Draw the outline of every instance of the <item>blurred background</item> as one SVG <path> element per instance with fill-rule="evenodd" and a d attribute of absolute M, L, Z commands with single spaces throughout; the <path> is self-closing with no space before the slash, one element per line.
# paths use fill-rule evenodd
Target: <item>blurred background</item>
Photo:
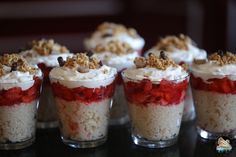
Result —
<path fill-rule="evenodd" d="M 83 39 L 87 36 L 101 23 L 105 21 L 121 23 L 127 26 L 136 28 L 138 32 L 146 40 L 145 50 L 154 45 L 161 36 L 183 33 L 188 35 L 197 43 L 199 47 L 203 48 L 210 52 L 220 49 L 236 52 L 236 0 L 216 0 L 212 1 L 208 0 L 0 0 L 0 52 L 15 52 L 21 48 L 28 42 L 34 39 L 38 39 L 43 37 L 48 38 L 53 38 L 60 43 L 64 44 L 70 49 L 77 52 L 83 49 Z"/>

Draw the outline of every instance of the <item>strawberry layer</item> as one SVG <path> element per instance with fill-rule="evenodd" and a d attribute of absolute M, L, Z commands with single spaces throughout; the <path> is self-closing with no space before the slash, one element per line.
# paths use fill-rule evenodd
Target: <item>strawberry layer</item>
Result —
<path fill-rule="evenodd" d="M 182 81 L 182 82 L 175 83 L 172 81 L 163 80 L 158 84 L 153 84 L 150 80 L 146 79 L 145 79 L 140 82 L 135 82 L 129 81 L 124 83 L 124 88 L 127 99 L 130 102 L 137 105 L 141 105 L 146 106 L 151 103 L 155 104 L 164 105 L 176 105 L 183 101 L 185 97 L 188 84 L 188 80 L 187 79 Z"/>
<path fill-rule="evenodd" d="M 222 78 L 216 78 L 205 80 L 209 83 L 203 82 L 205 81 L 198 77 L 195 77 L 192 73 L 191 75 L 191 82 L 192 88 L 200 90 L 209 91 L 220 93 L 231 94 L 236 94 L 236 81 L 233 81 L 226 77 Z"/>
<path fill-rule="evenodd" d="M 49 75 L 49 74 L 53 67 L 48 67 L 43 63 L 39 63 L 38 66 L 42 71 L 44 75 L 44 83 L 49 84 L 50 84 Z"/>
<path fill-rule="evenodd" d="M 40 89 L 42 81 L 38 77 L 34 77 L 34 79 L 35 81 L 33 86 L 26 90 L 23 90 L 19 87 L 9 88 L 11 89 L 5 90 L 1 90 L 0 93 L 0 106 L 11 106 L 16 104 L 25 103 L 29 103 L 33 101 L 39 97 L 40 93 Z"/>
<path fill-rule="evenodd" d="M 77 101 L 75 100 L 82 102 L 86 104 L 88 104 L 92 102 L 97 102 L 104 99 L 105 98 L 110 98 L 113 96 L 115 85 L 115 81 L 109 85 L 105 86 L 102 86 L 98 88 L 87 88 L 82 86 L 75 88 L 68 88 L 65 86 L 57 82 L 55 82 L 51 84 L 54 96 L 58 97 L 67 101 Z"/>

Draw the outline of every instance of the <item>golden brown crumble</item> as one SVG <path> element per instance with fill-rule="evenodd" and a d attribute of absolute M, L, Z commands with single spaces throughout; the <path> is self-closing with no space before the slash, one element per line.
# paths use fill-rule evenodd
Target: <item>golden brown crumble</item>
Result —
<path fill-rule="evenodd" d="M 188 43 L 192 41 L 191 40 L 189 37 L 182 34 L 178 35 L 180 36 L 166 36 L 165 38 L 161 38 L 159 42 L 157 43 L 156 48 L 156 49 L 165 51 L 172 52 L 177 48 L 177 49 L 186 50 L 186 52 L 189 48 L 188 47 Z"/>
<path fill-rule="evenodd" d="M 36 72 L 36 68 L 30 66 L 23 57 L 17 54 L 5 54 L 2 56 L 0 56 L 0 76 L 4 75 L 5 73 L 3 67 L 3 65 L 13 68 L 12 69 L 11 71 L 15 71 L 28 72 L 31 74 L 35 74 Z"/>
<path fill-rule="evenodd" d="M 97 31 L 104 32 L 104 33 L 109 29 L 113 30 L 112 31 L 111 35 L 117 36 L 115 35 L 117 35 L 124 32 L 129 34 L 131 37 L 135 38 L 139 36 L 134 28 L 128 28 L 121 24 L 117 24 L 108 22 L 105 22 L 101 24 L 97 27 Z"/>
<path fill-rule="evenodd" d="M 37 40 L 33 40 L 31 44 L 32 45 L 32 49 L 33 49 L 39 54 L 43 56 L 46 56 L 51 54 L 53 50 L 57 51 L 61 53 L 69 52 L 69 50 L 64 46 L 57 44 L 59 43 L 54 42 L 54 40 L 53 39 L 45 40 L 47 39 L 43 39 L 36 41 Z"/>
<path fill-rule="evenodd" d="M 229 64 L 236 64 L 236 55 L 230 52 L 225 52 L 225 53 L 221 51 L 222 52 L 216 52 L 212 54 L 207 58 L 212 61 L 216 61 L 217 64 L 221 66 Z"/>
<path fill-rule="evenodd" d="M 131 53 L 133 52 L 133 50 L 128 43 L 123 42 L 119 41 L 112 41 L 108 42 L 108 43 L 104 45 L 105 44 L 98 44 L 94 49 L 95 52 L 98 53 L 107 52 L 111 52 L 116 54 L 119 55 Z"/>
<path fill-rule="evenodd" d="M 78 53 L 71 57 L 68 57 L 63 66 L 64 67 L 70 68 L 71 69 L 78 70 L 80 72 L 84 73 L 89 71 L 89 69 L 97 69 L 101 66 L 99 62 L 99 61 L 94 58 L 90 57 L 88 57 L 86 53 Z"/>
<path fill-rule="evenodd" d="M 156 68 L 160 70 L 165 70 L 169 67 L 172 66 L 176 67 L 177 65 L 174 61 L 166 57 L 166 56 L 164 57 L 160 55 L 159 57 L 151 53 L 150 53 L 148 57 L 147 58 L 141 57 L 136 57 L 134 61 L 134 65 L 135 64 L 137 68 L 150 67 Z"/>

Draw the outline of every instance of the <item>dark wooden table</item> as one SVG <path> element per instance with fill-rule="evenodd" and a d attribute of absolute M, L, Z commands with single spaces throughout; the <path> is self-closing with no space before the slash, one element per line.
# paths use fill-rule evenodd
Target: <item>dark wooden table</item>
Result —
<path fill-rule="evenodd" d="M 233 149 L 230 153 L 224 154 L 218 154 L 215 150 L 215 145 L 214 141 L 210 142 L 203 141 L 197 136 L 194 122 L 189 122 L 182 125 L 180 133 L 179 140 L 177 144 L 171 147 L 163 149 L 148 149 L 141 147 L 135 146 L 131 141 L 129 128 L 128 126 L 118 127 L 110 127 L 108 140 L 106 144 L 97 148 L 89 149 L 77 149 L 71 148 L 63 144 L 60 139 L 60 135 L 58 129 L 48 130 L 37 130 L 37 139 L 35 143 L 30 147 L 22 150 L 10 151 L 0 151 L 0 157 L 222 157 L 220 156 L 229 157 L 236 157 L 236 142 L 233 143 Z"/>

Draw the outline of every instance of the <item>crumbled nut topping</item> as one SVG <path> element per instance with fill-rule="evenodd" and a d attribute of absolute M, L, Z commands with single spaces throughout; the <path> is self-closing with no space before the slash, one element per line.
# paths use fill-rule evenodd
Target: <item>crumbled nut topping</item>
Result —
<path fill-rule="evenodd" d="M 106 44 L 98 44 L 94 49 L 94 50 L 96 53 L 107 52 L 115 53 L 115 54 L 119 55 L 131 53 L 133 52 L 133 50 L 128 43 L 123 42 L 119 41 L 111 41 Z"/>
<path fill-rule="evenodd" d="M 180 36 L 166 36 L 165 38 L 161 38 L 159 42 L 157 43 L 156 48 L 156 49 L 165 51 L 172 52 L 177 48 L 178 49 L 184 50 L 188 50 L 189 49 L 188 47 L 188 43 L 192 42 L 191 41 L 191 39 L 189 37 L 182 34 L 178 35 Z"/>
<path fill-rule="evenodd" d="M 32 41 L 31 46 L 32 44 L 32 49 L 33 49 L 39 54 L 43 56 L 46 56 L 51 54 L 53 50 L 57 51 L 61 53 L 69 52 L 69 51 L 66 47 L 59 44 L 55 42 L 54 41 L 53 39 L 45 40 L 47 39 L 43 39 L 36 41 L 37 40 Z"/>
<path fill-rule="evenodd" d="M 31 74 L 35 74 L 36 72 L 36 68 L 30 66 L 25 59 L 21 56 L 17 54 L 5 54 L 2 56 L 0 56 L 0 76 L 4 75 L 6 72 L 3 68 L 3 66 L 6 66 L 11 67 L 11 71 L 9 72 L 14 71 L 29 72 Z"/>
<path fill-rule="evenodd" d="M 136 57 L 134 61 L 134 63 L 138 69 L 139 68 L 150 67 L 156 68 L 160 70 L 165 70 L 169 67 L 172 66 L 176 67 L 177 65 L 174 61 L 170 59 L 165 56 L 165 58 L 161 58 L 164 57 L 160 55 L 159 57 L 151 53 L 150 53 L 148 57 L 147 58 L 141 57 Z"/>
<path fill-rule="evenodd" d="M 78 53 L 76 54 L 72 57 L 68 57 L 63 66 L 64 67 L 66 67 L 72 69 L 77 70 L 82 73 L 88 72 L 90 68 L 91 69 L 97 69 L 101 67 L 102 66 L 100 62 L 94 58 L 90 57 L 85 53 Z"/>
<path fill-rule="evenodd" d="M 105 22 L 101 24 L 97 27 L 97 31 L 104 32 L 104 36 L 103 37 L 115 36 L 121 33 L 125 33 L 124 32 L 129 34 L 131 37 L 136 38 L 139 36 L 134 28 L 128 28 L 121 24 L 109 23 L 110 22 Z M 112 30 L 112 32 L 111 33 L 107 33 L 107 30 Z"/>
<path fill-rule="evenodd" d="M 216 52 L 212 54 L 208 57 L 208 60 L 213 61 L 214 61 L 219 65 L 221 66 L 229 64 L 236 64 L 236 54 L 234 54 L 230 52 L 225 52 L 225 53 L 223 52 L 222 54 L 222 51 L 218 51 L 220 52 Z"/>

